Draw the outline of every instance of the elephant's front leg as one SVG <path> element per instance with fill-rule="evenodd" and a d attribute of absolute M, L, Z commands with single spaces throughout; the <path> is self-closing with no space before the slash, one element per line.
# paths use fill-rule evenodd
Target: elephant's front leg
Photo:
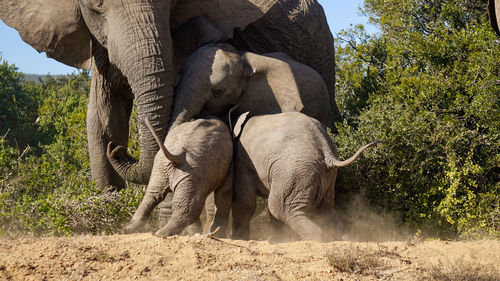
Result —
<path fill-rule="evenodd" d="M 129 96 L 130 89 L 125 86 L 120 87 L 108 82 L 94 65 L 92 72 L 92 82 L 87 114 L 87 128 L 89 155 L 90 159 L 92 177 L 96 182 L 97 186 L 101 188 L 108 188 L 110 185 L 118 189 L 125 188 L 125 182 L 114 169 L 111 165 L 106 155 L 107 145 L 110 141 L 118 145 L 127 146 L 129 129 L 129 119 L 132 107 L 132 100 Z"/>

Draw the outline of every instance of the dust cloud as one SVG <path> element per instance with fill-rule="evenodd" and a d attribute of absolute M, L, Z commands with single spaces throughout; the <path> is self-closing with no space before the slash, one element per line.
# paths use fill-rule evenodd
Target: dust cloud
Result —
<path fill-rule="evenodd" d="M 354 196 L 348 203 L 343 206 L 341 210 L 336 210 L 329 214 L 318 215 L 313 220 L 323 229 L 325 236 L 325 242 L 338 241 L 377 242 L 400 241 L 407 241 L 413 239 L 414 237 L 410 230 L 401 224 L 397 214 L 380 213 L 371 208 L 361 196 Z M 273 221 L 269 212 L 263 201 L 258 211 L 251 222 L 251 240 L 267 240 L 275 242 L 288 242 L 300 240 L 300 237 L 284 224 Z"/>

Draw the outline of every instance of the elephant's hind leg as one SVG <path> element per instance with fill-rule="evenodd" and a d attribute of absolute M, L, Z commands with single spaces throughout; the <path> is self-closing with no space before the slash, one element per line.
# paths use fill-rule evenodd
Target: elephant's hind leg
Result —
<path fill-rule="evenodd" d="M 131 221 L 122 229 L 122 233 L 128 234 L 138 232 L 146 223 L 149 216 L 154 208 L 164 199 L 166 195 L 166 190 L 162 187 L 148 187 L 145 195 L 133 217 Z"/>
<path fill-rule="evenodd" d="M 268 201 L 269 210 L 274 217 L 283 222 L 299 235 L 302 240 L 309 240 L 322 241 L 322 229 L 311 219 L 312 207 L 307 202 L 308 200 L 303 201 L 298 198 L 287 198 L 272 189 L 269 196 Z"/>
<path fill-rule="evenodd" d="M 235 183 L 233 191 L 234 192 L 233 196 L 232 207 L 233 225 L 232 238 L 237 239 L 248 240 L 250 237 L 250 221 L 256 209 L 256 196 L 255 183 L 249 175 L 240 175 L 245 173 L 241 173 L 236 175 L 235 176 Z M 241 169 L 236 168 L 235 171 L 241 171 Z"/>
<path fill-rule="evenodd" d="M 169 193 L 162 202 L 158 205 L 159 209 L 159 218 L 158 223 L 162 226 L 167 224 L 171 218 L 172 214 L 172 206 L 173 194 Z M 201 220 L 199 220 L 194 223 L 186 227 L 183 233 L 187 235 L 192 235 L 196 233 L 200 233 L 203 231 L 202 226 Z"/>
<path fill-rule="evenodd" d="M 286 224 L 293 230 L 304 240 L 308 240 L 323 241 L 322 229 L 314 222 L 310 218 L 305 212 L 297 211 L 287 215 Z"/>
<path fill-rule="evenodd" d="M 206 194 L 193 194 L 193 187 L 189 188 L 184 186 L 178 186 L 173 194 L 172 207 L 172 215 L 166 225 L 156 232 L 157 235 L 165 237 L 179 234 L 188 226 L 196 222 L 198 222 L 207 196 Z"/>
<path fill-rule="evenodd" d="M 187 226 L 181 234 L 191 236 L 197 233 L 201 233 L 203 232 L 203 228 L 202 224 L 201 219 L 196 219 L 195 222 Z M 200 214 L 201 216 L 201 213 Z"/>
<path fill-rule="evenodd" d="M 231 167 L 227 177 L 221 186 L 215 191 L 214 198 L 216 208 L 215 213 L 212 224 L 211 223 L 210 231 L 215 231 L 219 227 L 221 228 L 215 235 L 222 238 L 226 237 L 227 228 L 229 215 L 231 209 L 233 189 L 233 176 L 232 167 Z"/>

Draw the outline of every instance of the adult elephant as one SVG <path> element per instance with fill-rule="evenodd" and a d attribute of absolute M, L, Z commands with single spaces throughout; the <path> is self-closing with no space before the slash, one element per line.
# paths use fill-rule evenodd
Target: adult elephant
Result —
<path fill-rule="evenodd" d="M 500 35 L 500 0 L 489 0 L 488 5 L 489 14 L 491 25 L 498 35 Z"/>
<path fill-rule="evenodd" d="M 334 97 L 334 84 L 335 70 L 333 38 L 329 30 L 323 10 L 316 0 L 0 0 L 0 19 L 18 30 L 23 40 L 48 56 L 66 64 L 80 68 L 92 68 L 92 80 L 87 119 L 87 129 L 92 176 L 100 187 L 114 186 L 123 187 L 126 180 L 141 184 L 147 184 L 158 147 L 153 137 L 143 124 L 140 129 L 141 158 L 137 161 L 128 157 L 125 162 L 120 159 L 108 159 L 106 155 L 108 142 L 127 147 L 130 112 L 134 98 L 141 119 L 147 116 L 161 139 L 165 137 L 168 127 L 173 99 L 173 89 L 177 70 L 183 59 L 174 59 L 174 52 L 185 57 L 193 49 L 188 39 L 200 46 L 200 40 L 182 36 L 176 41 L 176 32 L 192 19 L 201 16 L 222 33 L 219 38 L 208 38 L 208 42 L 215 40 L 230 41 L 235 47 L 257 53 L 284 52 L 296 60 L 310 66 L 319 72 L 327 84 L 331 100 L 331 116 L 339 116 Z M 199 33 L 203 36 L 203 28 Z"/>

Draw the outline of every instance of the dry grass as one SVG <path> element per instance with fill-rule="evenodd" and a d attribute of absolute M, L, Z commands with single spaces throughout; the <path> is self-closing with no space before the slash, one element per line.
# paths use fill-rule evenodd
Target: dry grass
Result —
<path fill-rule="evenodd" d="M 368 274 L 373 272 L 377 268 L 381 267 L 383 263 L 378 253 L 370 249 L 357 246 L 351 246 L 343 248 L 337 249 L 326 255 L 329 262 L 335 269 L 341 272 L 349 273 L 354 274 Z"/>
<path fill-rule="evenodd" d="M 487 266 L 479 263 L 471 262 L 467 262 L 463 260 L 458 260 L 454 262 L 446 262 L 440 261 L 434 265 L 428 270 L 429 276 L 431 280 L 442 281 L 500 281 L 500 273 L 495 270 L 493 266 Z"/>
<path fill-rule="evenodd" d="M 417 275 L 424 280 L 447 281 L 500 281 L 500 273 L 493 264 L 483 264 L 478 262 L 461 259 L 448 260 L 444 261 L 442 260 L 423 268 L 411 266 L 412 262 L 407 258 L 402 256 L 396 251 L 379 244 L 377 248 L 363 247 L 350 244 L 343 247 L 337 248 L 326 255 L 329 263 L 334 269 L 340 272 L 356 275 L 373 276 L 387 280 L 395 278 L 402 272 L 416 272 L 420 271 L 423 275 Z M 398 261 L 400 265 L 386 262 L 391 261 Z"/>

